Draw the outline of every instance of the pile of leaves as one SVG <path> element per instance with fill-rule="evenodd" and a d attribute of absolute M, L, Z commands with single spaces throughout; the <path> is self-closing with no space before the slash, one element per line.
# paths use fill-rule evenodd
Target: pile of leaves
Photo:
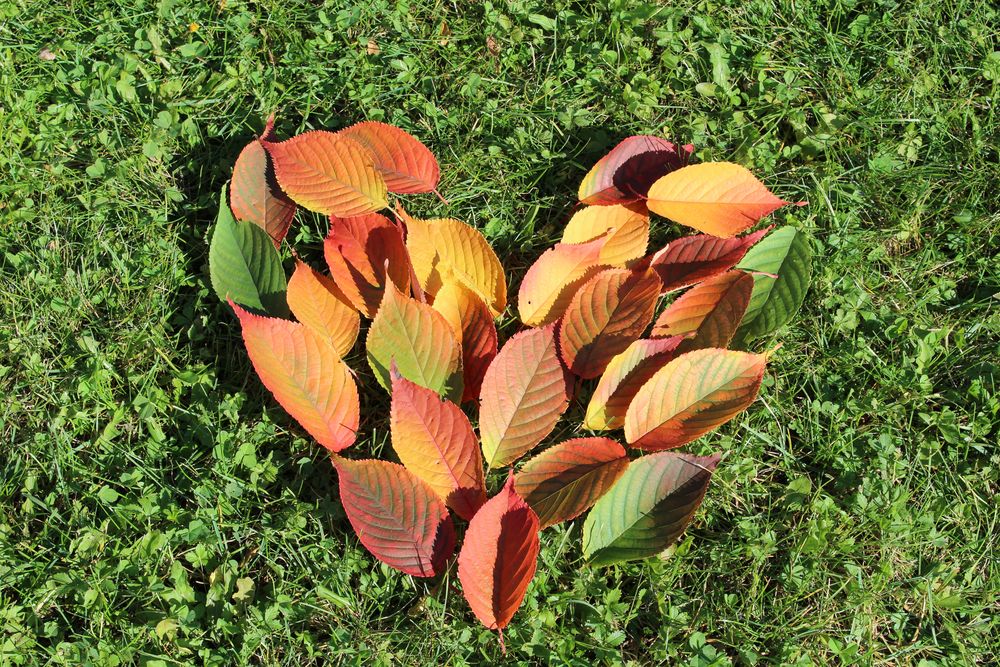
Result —
<path fill-rule="evenodd" d="M 209 252 L 212 286 L 237 314 L 248 354 L 260 379 L 283 408 L 329 453 L 336 468 L 342 505 L 361 543 L 379 560 L 411 576 L 436 577 L 448 568 L 459 540 L 453 516 L 466 523 L 456 564 L 463 594 L 480 622 L 502 632 L 520 605 L 536 569 L 540 530 L 588 513 L 583 526 L 583 555 L 595 566 L 658 555 L 674 542 L 693 518 L 720 458 L 673 451 L 724 424 L 750 405 L 758 394 L 770 352 L 747 352 L 751 342 L 784 325 L 803 302 L 810 275 L 809 241 L 793 227 L 766 228 L 738 237 L 786 202 L 774 195 L 746 169 L 733 163 L 690 163 L 694 149 L 648 135 L 626 138 L 592 168 L 578 189 L 581 206 L 567 223 L 561 241 L 537 258 L 521 282 L 515 311 L 525 327 L 500 345 L 495 321 L 507 310 L 507 277 L 498 257 L 480 231 L 457 219 L 415 219 L 387 195 L 436 192 L 440 172 L 433 154 L 414 137 L 390 125 L 367 121 L 335 133 L 317 130 L 276 142 L 271 117 L 262 136 L 243 148 L 222 198 Z M 390 444 L 400 463 L 344 456 L 357 437 L 362 418 L 356 376 L 344 361 L 360 335 L 362 319 L 371 319 L 364 342 L 368 362 L 382 389 L 391 393 Z M 287 281 L 279 251 L 299 207 L 330 217 L 323 248 L 328 274 L 297 260 Z M 581 432 L 623 432 L 627 448 L 613 437 L 589 435 L 551 445 L 521 464 L 554 430 L 574 396 L 584 396 L 594 382 Z M 649 255 L 650 212 L 702 233 L 678 239 Z M 486 470 L 508 470 L 502 490 L 488 498 Z"/>

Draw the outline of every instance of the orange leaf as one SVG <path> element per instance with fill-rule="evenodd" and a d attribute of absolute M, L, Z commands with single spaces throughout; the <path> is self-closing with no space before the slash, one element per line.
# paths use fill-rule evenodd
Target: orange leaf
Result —
<path fill-rule="evenodd" d="M 437 187 L 439 176 L 439 168 L 435 157 L 427 147 L 414 137 L 398 127 L 378 122 L 370 121 L 356 124 L 338 132 L 338 136 L 347 137 L 361 144 L 373 157 L 375 167 L 381 174 L 385 181 L 388 191 L 398 193 L 414 193 L 431 192 Z"/>
<path fill-rule="evenodd" d="M 754 283 L 753 275 L 742 271 L 734 270 L 713 277 L 696 285 L 679 297 L 662 312 L 655 322 L 651 333 L 652 337 L 688 336 L 677 348 L 677 354 L 706 347 L 726 348 L 736 331 L 749 303 Z"/>
<path fill-rule="evenodd" d="M 462 395 L 461 349 L 452 328 L 442 315 L 430 306 L 403 295 L 389 281 L 380 307 L 370 326 L 366 341 L 368 361 L 381 385 L 387 390 L 391 389 L 390 369 L 394 361 L 401 376 L 458 402 Z"/>
<path fill-rule="evenodd" d="M 291 311 L 300 322 L 319 336 L 328 339 L 341 357 L 347 356 L 358 336 L 360 319 L 358 313 L 348 302 L 346 298 L 330 277 L 321 274 L 301 261 L 297 261 L 294 273 L 288 284 L 287 299 Z"/>
<path fill-rule="evenodd" d="M 560 327 L 560 350 L 568 368 L 581 378 L 591 378 L 599 376 L 613 357 L 626 349 L 632 342 L 640 337 L 652 318 L 660 291 L 660 282 L 655 272 L 648 270 L 609 269 L 597 273 L 576 292 L 563 317 Z"/>
<path fill-rule="evenodd" d="M 710 348 L 694 351 L 677 357 L 660 369 L 639 391 L 629 406 L 625 421 L 625 434 L 628 442 L 639 449 L 656 450 L 670 449 L 688 443 L 728 421 L 751 404 L 758 393 L 766 365 L 766 355 Z"/>
<path fill-rule="evenodd" d="M 406 244 L 416 276 L 422 288 L 431 296 L 435 296 L 445 283 L 458 282 L 476 293 L 486 302 L 494 316 L 499 316 L 506 307 L 507 290 L 505 274 L 498 258 L 486 239 L 478 230 L 459 220 L 449 219 L 422 220 L 408 216 L 400 206 L 396 209 L 405 222 L 407 230 Z"/>
<path fill-rule="evenodd" d="M 562 243 L 583 243 L 594 240 L 607 234 L 607 240 L 599 255 L 599 263 L 611 266 L 622 266 L 645 255 L 649 237 L 650 223 L 648 211 L 642 202 L 625 205 L 593 206 L 578 210 L 570 219 L 563 232 Z"/>
<path fill-rule="evenodd" d="M 377 559 L 407 574 L 422 577 L 432 577 L 442 572 L 455 547 L 454 527 L 444 503 L 425 482 L 398 464 L 376 460 L 355 461 L 334 456 L 333 461 L 338 473 L 340 498 L 346 514 L 360 541 Z"/>
<path fill-rule="evenodd" d="M 236 161 L 230 186 L 230 202 L 233 213 L 237 220 L 244 221 L 248 220 L 265 230 L 278 247 L 285 236 L 296 212 L 295 204 L 278 186 L 268 155 L 259 141 L 255 140 L 245 146 Z"/>
<path fill-rule="evenodd" d="M 371 318 L 377 311 L 385 289 L 387 262 L 390 281 L 406 294 L 409 294 L 410 278 L 410 265 L 400 228 L 379 213 L 371 215 L 347 218 L 330 217 L 330 231 L 324 243 L 324 254 L 333 279 L 351 304 L 365 316 Z"/>
<path fill-rule="evenodd" d="M 367 150 L 354 140 L 325 131 L 310 131 L 279 143 L 261 141 L 272 159 L 278 183 L 292 200 L 311 211 L 345 217 L 371 213 L 387 207 L 386 185 L 380 173 L 376 170 L 372 157 Z"/>
<path fill-rule="evenodd" d="M 515 493 L 512 476 L 502 491 L 491 499 L 478 511 L 469 524 L 458 559 L 458 575 L 464 595 L 477 618 L 488 628 L 502 631 L 508 624 L 521 603 L 536 569 L 539 546 L 539 521 L 533 510 Z"/>
<path fill-rule="evenodd" d="M 594 205 L 610 205 L 638 200 L 645 196 L 651 184 L 663 175 L 685 166 L 693 150 L 693 146 L 684 146 L 679 152 L 673 143 L 654 136 L 641 135 L 626 138 L 595 164 L 582 181 L 579 190 L 579 198 L 582 203 Z"/>
<path fill-rule="evenodd" d="M 647 204 L 651 211 L 677 222 L 714 236 L 725 238 L 731 237 L 751 227 L 764 216 L 789 203 L 775 196 L 745 168 L 737 164 L 720 162 L 691 165 L 670 173 L 656 181 L 649 190 Z"/>
<path fill-rule="evenodd" d="M 541 255 L 525 274 L 518 293 L 518 311 L 523 323 L 529 326 L 543 326 L 553 322 L 561 317 L 577 289 L 602 267 L 600 257 L 602 249 L 608 240 L 606 235 L 588 242 L 576 244 L 558 243 Z"/>
<path fill-rule="evenodd" d="M 577 517 L 594 504 L 615 482 L 625 471 L 629 464 L 629 459 L 623 447 L 618 443 L 607 438 L 594 437 L 574 439 L 552 446 L 526 463 L 516 475 L 515 490 L 532 508 L 538 516 L 542 529 Z"/>
<path fill-rule="evenodd" d="M 640 388 L 661 368 L 676 355 L 676 348 L 684 338 L 679 336 L 674 338 L 658 339 L 643 339 L 635 341 L 623 352 L 612 359 L 601 377 L 588 405 L 584 424 L 585 428 L 593 430 L 610 430 L 624 425 L 627 408 Z"/>
<path fill-rule="evenodd" d="M 359 400 L 356 386 L 349 370 L 328 340 L 321 338 L 299 323 L 252 314 L 229 301 L 241 323 L 244 342 L 249 356 L 260 379 L 281 405 L 321 445 L 334 452 L 343 450 L 354 442 L 359 423 Z"/>
<path fill-rule="evenodd" d="M 750 234 L 736 238 L 722 239 L 709 235 L 697 235 L 685 237 L 672 242 L 653 256 L 650 267 L 658 273 L 663 284 L 662 291 L 667 292 L 681 288 L 730 269 L 740 261 L 749 249 L 769 232 L 772 226 Z"/>
<path fill-rule="evenodd" d="M 486 500 L 486 496 L 482 459 L 477 440 L 469 420 L 459 407 L 449 401 L 441 399 L 436 393 L 398 376 L 393 378 L 390 420 L 392 445 L 404 466 L 427 484 L 463 519 L 470 520 Z"/>
<path fill-rule="evenodd" d="M 508 340 L 486 372 L 481 391 L 479 427 L 484 455 L 489 467 L 494 468 L 509 464 L 540 443 L 551 431 L 568 405 L 567 384 L 564 370 L 558 358 L 553 327 L 522 331 Z"/>
<path fill-rule="evenodd" d="M 497 354 L 498 346 L 497 330 L 488 307 L 476 293 L 455 282 L 444 283 L 434 299 L 433 308 L 443 315 L 454 331 L 462 349 L 462 363 L 464 383 L 463 402 L 474 400 L 479 397 L 482 381 L 488 367 Z"/>

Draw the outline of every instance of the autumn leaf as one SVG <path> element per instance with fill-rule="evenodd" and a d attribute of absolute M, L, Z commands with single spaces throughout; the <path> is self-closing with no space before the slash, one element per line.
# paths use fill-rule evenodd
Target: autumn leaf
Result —
<path fill-rule="evenodd" d="M 281 189 L 294 201 L 305 208 L 322 214 L 346 217 L 371 213 L 387 207 L 385 180 L 375 167 L 372 156 L 365 148 L 352 139 L 325 131 L 310 131 L 281 142 L 260 141 L 273 161 L 275 173 Z"/>
<path fill-rule="evenodd" d="M 472 401 L 479 398 L 483 378 L 488 368 L 498 351 L 498 337 L 495 323 L 487 305 L 476 293 L 456 282 L 445 283 L 434 298 L 433 307 L 449 322 L 462 350 L 462 363 L 464 386 L 462 402 Z"/>
<path fill-rule="evenodd" d="M 355 441 L 359 423 L 359 397 L 353 377 L 330 342 L 318 336 L 300 323 L 255 315 L 229 301 L 241 323 L 243 337 L 249 357 L 262 383 L 273 394 L 280 405 L 321 445 L 334 452 L 343 450 Z"/>
<path fill-rule="evenodd" d="M 644 197 L 652 184 L 661 177 L 686 165 L 693 149 L 690 145 L 679 149 L 672 143 L 658 137 L 641 135 L 626 138 L 596 163 L 580 184 L 578 196 L 582 203 L 594 205 L 611 205 L 635 201 Z"/>
<path fill-rule="evenodd" d="M 640 388 L 660 369 L 676 355 L 676 349 L 685 337 L 678 336 L 673 338 L 635 340 L 625 351 L 612 358 L 600 379 L 587 407 L 584 427 L 591 430 L 610 430 L 624 426 L 627 408 Z"/>
<path fill-rule="evenodd" d="M 811 251 L 808 239 L 803 232 L 792 227 L 781 227 L 749 251 L 738 266 L 742 269 L 754 272 L 754 283 L 750 301 L 736 337 L 740 339 L 748 339 L 766 335 L 776 330 L 788 322 L 804 301 L 811 277 Z"/>
<path fill-rule="evenodd" d="M 469 523 L 458 559 L 458 575 L 464 595 L 476 617 L 489 629 L 502 632 L 520 606 L 536 568 L 539 549 L 539 521 L 535 513 L 516 492 L 511 476 L 501 492 L 485 503 Z"/>
<path fill-rule="evenodd" d="M 647 205 L 651 211 L 682 224 L 711 235 L 723 238 L 731 237 L 751 227 L 766 215 L 789 203 L 775 196 L 747 169 L 737 164 L 725 162 L 690 165 L 662 177 L 653 184 L 648 193 Z"/>
<path fill-rule="evenodd" d="M 569 370 L 582 378 L 593 378 L 599 376 L 613 357 L 623 351 L 635 340 L 639 338 L 652 319 L 660 290 L 660 282 L 655 272 L 648 270 L 609 269 L 597 273 L 576 292 L 563 317 L 559 330 L 560 350 Z"/>
<path fill-rule="evenodd" d="M 443 502 L 426 483 L 400 465 L 380 460 L 355 461 L 334 456 L 333 461 L 338 473 L 340 498 L 346 514 L 360 541 L 377 559 L 404 573 L 421 577 L 432 577 L 442 572 L 455 547 L 455 534 L 452 520 Z"/>
<path fill-rule="evenodd" d="M 508 465 L 540 443 L 551 431 L 568 405 L 566 375 L 557 355 L 556 338 L 552 327 L 522 331 L 508 340 L 486 372 L 481 391 L 479 424 L 482 448 L 488 466 L 492 468 Z"/>
<path fill-rule="evenodd" d="M 598 263 L 614 267 L 621 267 L 644 256 L 647 248 L 650 228 L 649 214 L 643 202 L 626 205 L 590 206 L 578 211 L 569 219 L 560 242 L 570 244 L 586 243 L 607 235 L 605 243 L 599 252 Z"/>
<path fill-rule="evenodd" d="M 607 240 L 607 235 L 590 241 L 576 244 L 560 243 L 544 252 L 528 270 L 523 278 L 518 295 L 518 309 L 521 321 L 528 326 L 544 326 L 558 320 L 564 313 L 577 289 L 597 271 L 604 267 L 600 262 L 601 252 Z"/>
<path fill-rule="evenodd" d="M 344 357 L 350 352 L 359 334 L 360 316 L 331 278 L 321 274 L 301 261 L 296 261 L 296 268 L 288 285 L 287 303 L 295 317 L 312 332 L 329 341 L 340 356 Z"/>
<path fill-rule="evenodd" d="M 348 300 L 362 314 L 370 318 L 375 316 L 385 290 L 387 270 L 391 282 L 406 295 L 410 292 L 410 265 L 401 230 L 382 214 L 371 214 L 348 218 L 330 217 L 330 231 L 324 242 L 324 253 L 332 278 Z"/>
<path fill-rule="evenodd" d="M 736 270 L 714 276 L 696 285 L 680 296 L 663 311 L 654 324 L 651 333 L 652 337 L 686 336 L 677 349 L 678 354 L 701 348 L 726 348 L 732 339 L 747 308 L 755 280 L 750 274 Z"/>
<path fill-rule="evenodd" d="M 640 388 L 628 408 L 624 425 L 626 440 L 634 447 L 647 450 L 669 449 L 686 444 L 725 423 L 749 406 L 757 396 L 766 366 L 766 355 L 710 348 L 690 352 L 677 357 L 664 366 Z"/>
<path fill-rule="evenodd" d="M 396 375 L 393 379 L 390 421 L 392 445 L 400 460 L 407 469 L 430 486 L 462 519 L 470 520 L 486 499 L 482 459 L 478 442 L 468 419 L 458 406 L 440 398 L 438 394 Z"/>
<path fill-rule="evenodd" d="M 594 565 L 604 565 L 650 557 L 661 553 L 681 535 L 701 503 L 719 459 L 718 455 L 702 457 L 672 452 L 661 452 L 640 457 L 633 462 L 608 492 L 599 499 L 585 521 L 583 532 L 583 549 L 585 557 Z"/>
<path fill-rule="evenodd" d="M 390 280 L 387 284 L 381 305 L 369 329 L 366 341 L 368 361 L 379 383 L 387 390 L 391 389 L 390 368 L 394 362 L 401 376 L 454 401 L 460 401 L 463 391 L 460 346 L 451 327 L 444 317 L 430 306 L 400 294 Z"/>
<path fill-rule="evenodd" d="M 733 268 L 743 257 L 751 247 L 770 231 L 773 227 L 769 227 L 741 237 L 722 239 L 709 235 L 695 235 L 680 238 L 654 254 L 650 266 L 661 278 L 663 292 L 672 291 L 698 282 Z"/>
<path fill-rule="evenodd" d="M 593 505 L 615 482 L 625 472 L 630 460 L 621 444 L 607 438 L 595 437 L 574 439 L 552 446 L 530 460 L 516 473 L 515 490 L 536 512 L 542 529 L 577 517 Z"/>
<path fill-rule="evenodd" d="M 440 176 L 438 164 L 434 156 L 426 146 L 414 137 L 400 128 L 380 122 L 369 121 L 356 124 L 338 132 L 337 136 L 346 137 L 352 139 L 364 147 L 372 156 L 376 170 L 381 174 L 389 192 L 400 193 L 419 193 L 435 191 Z"/>
<path fill-rule="evenodd" d="M 284 238 L 294 217 L 296 210 L 295 204 L 280 188 L 275 177 L 273 166 L 264 148 L 259 141 L 255 140 L 245 146 L 236 161 L 230 185 L 230 197 L 233 213 L 237 220 L 252 222 L 266 231 L 277 247 Z M 273 129 L 273 117 L 269 119 L 263 137 L 268 140 Z"/>

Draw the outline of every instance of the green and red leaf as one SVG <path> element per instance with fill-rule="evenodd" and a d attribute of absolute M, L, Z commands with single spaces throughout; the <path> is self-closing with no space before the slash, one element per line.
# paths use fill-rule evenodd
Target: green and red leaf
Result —
<path fill-rule="evenodd" d="M 601 249 L 598 260 L 600 264 L 616 267 L 621 267 L 644 256 L 648 245 L 650 226 L 649 214 L 643 202 L 624 205 L 592 206 L 580 209 L 569 219 L 560 242 L 570 244 L 584 243 L 606 236 L 605 244 Z"/>
<path fill-rule="evenodd" d="M 683 533 L 701 503 L 719 459 L 718 455 L 702 457 L 672 452 L 662 452 L 637 458 L 606 494 L 599 499 L 585 521 L 583 533 L 583 549 L 585 557 L 594 565 L 604 565 L 654 556 L 663 552 Z"/>
<path fill-rule="evenodd" d="M 625 426 L 626 441 L 634 447 L 646 450 L 662 450 L 681 446 L 713 430 L 747 408 L 757 396 L 766 366 L 766 355 L 710 348 L 690 352 L 677 357 L 663 367 L 637 392 L 626 413 Z"/>
<path fill-rule="evenodd" d="M 541 529 L 575 518 L 592 506 L 615 482 L 625 471 L 629 464 L 627 453 L 620 444 L 607 438 L 594 437 L 574 439 L 552 446 L 530 460 L 516 473 L 515 490 L 532 508 L 538 516 Z"/>
<path fill-rule="evenodd" d="M 725 238 L 731 237 L 751 227 L 766 215 L 789 203 L 775 196 L 746 168 L 734 163 L 719 162 L 689 165 L 662 177 L 653 184 L 648 193 L 647 206 L 653 212 L 710 235 Z"/>
<path fill-rule="evenodd" d="M 346 356 L 352 348 L 359 334 L 360 316 L 331 278 L 321 274 L 301 261 L 297 261 L 295 271 L 288 283 L 287 300 L 292 313 L 299 321 L 314 333 L 328 340 L 341 357 Z"/>
<path fill-rule="evenodd" d="M 739 270 L 734 270 L 714 276 L 696 285 L 680 296 L 664 310 L 653 325 L 651 337 L 687 336 L 677 349 L 678 354 L 701 348 L 726 348 L 731 341 L 749 304 L 754 284 L 754 276 Z"/>
<path fill-rule="evenodd" d="M 355 140 L 326 131 L 309 131 L 282 142 L 260 141 L 273 161 L 276 178 L 282 190 L 294 201 L 306 209 L 327 215 L 346 217 L 371 213 L 387 207 L 385 181 L 375 165 L 371 154 Z"/>
<path fill-rule="evenodd" d="M 241 323 L 243 337 L 249 357 L 264 386 L 273 394 L 280 405 L 320 444 L 333 452 L 341 451 L 355 442 L 359 421 L 359 398 L 353 376 L 329 341 L 315 334 L 300 323 L 255 315 L 229 301 Z"/>
<path fill-rule="evenodd" d="M 561 317 L 577 289 L 598 270 L 605 267 L 601 264 L 601 252 L 609 237 L 605 235 L 590 241 L 576 244 L 560 243 L 544 252 L 525 274 L 518 293 L 518 309 L 521 321 L 528 326 L 543 326 L 556 321 Z"/>
<path fill-rule="evenodd" d="M 359 123 L 340 131 L 336 135 L 351 138 L 364 147 L 372 156 L 375 167 L 382 176 L 389 192 L 405 194 L 431 192 L 437 187 L 440 175 L 438 163 L 430 150 L 421 142 L 400 128 L 380 122 L 370 121 Z"/>
<path fill-rule="evenodd" d="M 634 341 L 639 338 L 652 319 L 660 290 L 660 282 L 655 272 L 646 270 L 608 269 L 598 273 L 580 287 L 564 313 L 559 329 L 560 352 L 569 370 L 582 378 L 592 378 L 600 376 L 612 358 L 622 352 Z"/>
<path fill-rule="evenodd" d="M 611 205 L 635 201 L 644 198 L 651 185 L 661 177 L 686 165 L 693 150 L 693 146 L 684 146 L 679 150 L 673 143 L 654 136 L 640 135 L 626 138 L 595 164 L 582 181 L 578 193 L 579 199 L 582 203 L 594 205 Z"/>
<path fill-rule="evenodd" d="M 483 464 L 478 442 L 468 419 L 458 406 L 442 398 L 436 393 L 398 376 L 393 378 L 390 422 L 392 446 L 404 466 L 433 489 L 462 519 L 470 520 L 486 500 Z"/>
<path fill-rule="evenodd" d="M 653 255 L 650 267 L 658 273 L 663 284 L 662 291 L 667 292 L 682 288 L 731 269 L 742 259 L 749 249 L 768 233 L 772 227 L 768 227 L 741 237 L 722 239 L 709 235 L 696 235 L 680 238 Z"/>
<path fill-rule="evenodd" d="M 377 559 L 404 573 L 421 577 L 431 577 L 441 573 L 454 551 L 456 539 L 452 520 L 443 502 L 426 483 L 400 465 L 380 460 L 355 461 L 334 456 L 333 461 L 338 473 L 340 497 L 346 514 L 360 541 Z"/>
<path fill-rule="evenodd" d="M 498 337 L 496 327 L 488 306 L 475 292 L 456 282 L 444 283 L 434 298 L 433 308 L 444 316 L 451 326 L 462 349 L 462 362 L 464 386 L 462 403 L 478 399 L 486 371 L 497 354 L 498 348 Z"/>
<path fill-rule="evenodd" d="M 557 353 L 557 340 L 552 326 L 520 332 L 508 340 L 486 372 L 481 390 L 479 426 L 483 452 L 488 466 L 492 468 L 508 465 L 536 446 L 551 432 L 568 405 L 568 391 L 566 375 Z"/>
<path fill-rule="evenodd" d="M 625 422 L 626 412 L 636 393 L 656 372 L 676 356 L 676 349 L 684 337 L 658 339 L 641 339 L 634 342 L 623 352 L 612 359 L 601 377 L 588 405 L 583 427 L 593 430 L 609 430 L 622 427 Z"/>
<path fill-rule="evenodd" d="M 458 559 L 458 575 L 464 595 L 476 617 L 489 629 L 503 631 L 521 604 L 536 568 L 539 549 L 539 521 L 533 510 L 514 490 L 513 478 L 509 478 L 503 490 L 481 507 L 469 524 Z"/>

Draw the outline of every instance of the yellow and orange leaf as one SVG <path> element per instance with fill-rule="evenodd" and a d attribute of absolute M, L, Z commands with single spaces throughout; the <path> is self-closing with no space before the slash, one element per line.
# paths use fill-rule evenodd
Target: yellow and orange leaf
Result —
<path fill-rule="evenodd" d="M 680 355 L 664 366 L 637 392 L 626 413 L 625 426 L 626 441 L 634 447 L 646 450 L 663 450 L 681 446 L 713 430 L 747 408 L 757 396 L 766 366 L 767 356 L 736 351 L 708 348 Z"/>
<path fill-rule="evenodd" d="M 351 305 L 332 279 L 316 271 L 301 261 L 297 261 L 295 270 L 288 284 L 287 301 L 293 315 L 305 326 L 319 336 L 328 339 L 341 357 L 346 356 L 352 348 L 359 333 L 360 318 L 356 309 Z"/>
<path fill-rule="evenodd" d="M 638 202 L 626 205 L 590 206 L 577 211 L 570 219 L 564 230 L 561 242 L 573 244 L 585 243 L 606 235 L 606 243 L 599 254 L 599 262 L 608 266 L 621 267 L 644 256 L 647 248 L 650 228 L 649 215 L 644 203 Z"/>
<path fill-rule="evenodd" d="M 560 349 L 562 357 L 570 371 L 583 378 L 594 378 L 602 373 L 612 358 L 623 351 L 634 341 L 639 338 L 652 319 L 660 290 L 660 281 L 655 272 L 647 270 L 609 269 L 597 273 L 576 292 L 563 317 L 559 330 Z"/>
<path fill-rule="evenodd" d="M 606 235 L 587 242 L 575 244 L 559 243 L 542 254 L 525 274 L 518 293 L 518 309 L 521 321 L 528 326 L 543 326 L 556 321 L 563 315 L 577 289 L 597 271 L 605 267 L 600 263 L 601 252 L 608 239 Z"/>
<path fill-rule="evenodd" d="M 773 195 L 750 171 L 738 164 L 723 162 L 690 165 L 663 176 L 653 184 L 648 193 L 647 206 L 653 212 L 710 235 L 723 238 L 731 237 L 751 227 L 766 215 L 789 203 Z"/>
<path fill-rule="evenodd" d="M 676 336 L 688 336 L 677 348 L 678 354 L 701 348 L 726 348 L 731 341 L 749 304 L 755 280 L 751 274 L 738 270 L 733 270 L 715 276 L 696 285 L 679 297 L 664 310 L 653 325 L 651 336 L 657 338 Z"/>
<path fill-rule="evenodd" d="M 436 393 L 398 376 L 393 378 L 390 422 L 392 446 L 404 466 L 427 484 L 463 519 L 470 520 L 486 500 L 482 458 L 477 439 L 467 417 L 457 405 L 441 398 Z"/>
<path fill-rule="evenodd" d="M 557 342 L 552 326 L 520 332 L 508 340 L 486 372 L 481 391 L 479 426 L 483 452 L 488 466 L 492 468 L 508 465 L 536 446 L 551 432 L 568 405 L 568 390 L 565 372 L 557 355 Z"/>
<path fill-rule="evenodd" d="M 375 167 L 381 174 L 385 181 L 388 191 L 401 194 L 430 192 L 436 189 L 439 178 L 439 166 L 434 156 L 426 146 L 414 137 L 400 128 L 380 122 L 370 121 L 356 124 L 338 132 L 337 135 L 350 138 L 362 145 L 372 156 Z"/>
<path fill-rule="evenodd" d="M 343 450 L 355 441 L 359 423 L 359 399 L 357 389 L 351 373 L 329 341 L 316 335 L 300 323 L 255 315 L 230 302 L 241 323 L 243 337 L 249 357 L 264 386 L 273 394 L 280 405 L 321 445 L 334 452 Z"/>
<path fill-rule="evenodd" d="M 451 326 L 462 349 L 462 362 L 464 385 L 462 402 L 476 400 L 479 396 L 483 378 L 490 364 L 497 354 L 498 348 L 498 337 L 496 327 L 488 306 L 475 292 L 456 282 L 445 283 L 434 298 L 433 308 L 443 315 Z"/>
<path fill-rule="evenodd" d="M 381 174 L 377 171 L 371 154 L 355 140 L 326 131 L 310 131 L 281 142 L 260 141 L 273 161 L 275 173 L 282 190 L 294 201 L 306 209 L 324 214 L 345 217 L 368 214 L 387 207 L 386 185 Z"/>

